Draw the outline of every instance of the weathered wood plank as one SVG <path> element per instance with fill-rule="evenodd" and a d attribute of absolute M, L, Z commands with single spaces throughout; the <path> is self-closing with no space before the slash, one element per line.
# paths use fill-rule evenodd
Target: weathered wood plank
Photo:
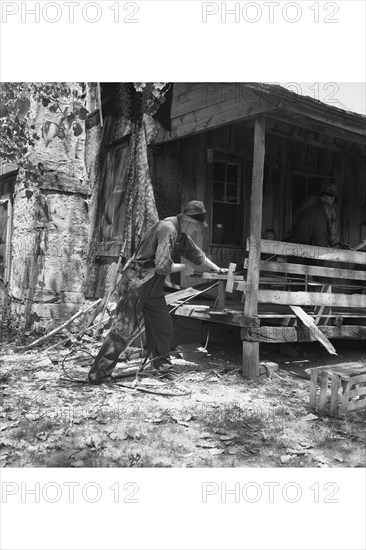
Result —
<path fill-rule="evenodd" d="M 361 395 L 365 395 L 366 397 L 366 388 L 364 385 L 363 387 L 351 390 L 350 389 L 349 396 L 350 398 Z"/>
<path fill-rule="evenodd" d="M 274 327 L 265 326 L 261 327 L 242 328 L 242 338 L 249 341 L 256 342 L 276 343 L 287 342 L 304 342 L 317 341 L 314 336 L 305 326 L 291 327 Z M 340 327 L 325 326 L 320 327 L 321 332 L 329 339 L 366 339 L 366 326 L 350 325 L 347 326 L 343 325 Z"/>
<path fill-rule="evenodd" d="M 308 292 L 296 292 L 277 290 L 258 290 L 258 303 L 278 304 L 282 305 L 315 306 L 343 307 L 356 308 L 366 308 L 366 295 L 360 294 L 352 294 L 350 295 L 344 294 Z"/>
<path fill-rule="evenodd" d="M 259 319 L 251 319 L 245 318 L 242 312 L 236 311 L 222 311 L 202 310 L 198 305 L 196 310 L 194 305 L 181 305 L 176 308 L 174 312 L 175 315 L 187 317 L 191 317 L 196 319 L 209 321 L 214 323 L 223 324 L 234 326 L 245 327 L 259 326 Z"/>
<path fill-rule="evenodd" d="M 223 310 L 225 307 L 225 286 L 224 281 L 219 281 L 218 286 L 218 294 L 217 298 L 218 302 L 217 302 L 219 311 L 220 310 Z"/>
<path fill-rule="evenodd" d="M 259 114 L 273 110 L 275 108 L 264 101 L 258 100 L 258 102 L 248 103 L 243 102 L 228 104 L 226 102 L 218 103 L 172 119 L 171 139 L 175 139 L 190 135 L 227 124 L 231 122 L 245 119 L 253 117 Z"/>
<path fill-rule="evenodd" d="M 175 83 L 173 90 L 173 98 L 171 114 L 172 118 L 175 118 L 211 105 L 222 103 L 229 105 L 235 105 L 239 103 L 253 104 L 263 100 L 250 90 L 245 83 Z"/>
<path fill-rule="evenodd" d="M 349 405 L 349 399 L 350 383 L 348 380 L 344 385 L 343 389 L 342 400 L 340 408 L 340 413 L 342 414 L 346 414 L 348 410 Z"/>
<path fill-rule="evenodd" d="M 315 370 L 311 370 L 310 377 L 310 389 L 309 400 L 309 404 L 311 408 L 315 409 L 316 403 L 317 389 L 318 385 L 317 382 L 318 378 L 318 374 Z"/>
<path fill-rule="evenodd" d="M 290 306 L 293 312 L 298 316 L 301 321 L 310 331 L 315 338 L 326 348 L 329 353 L 333 355 L 338 355 L 333 345 L 329 341 L 326 337 L 319 329 L 315 324 L 315 322 L 312 317 L 308 316 L 300 307 L 296 306 Z"/>
<path fill-rule="evenodd" d="M 262 239 L 260 245 L 257 249 L 257 255 L 263 253 L 275 256 L 292 256 L 305 258 L 309 258 L 315 260 L 319 260 L 341 262 L 354 263 L 362 265 L 366 265 L 366 252 L 355 251 L 338 249 L 334 248 L 320 247 L 295 243 L 267 240 Z M 247 243 L 247 251 L 248 249 L 248 241 Z"/>
<path fill-rule="evenodd" d="M 319 109 L 314 109 L 310 115 L 311 119 L 315 120 L 322 124 L 325 124 L 329 131 L 337 129 L 339 132 L 344 131 L 348 136 L 348 132 L 355 133 L 354 139 L 360 139 L 362 143 L 366 143 L 366 133 L 364 124 L 359 120 L 353 119 L 351 122 L 350 117 L 339 116 L 339 113 L 330 113 L 330 111 L 325 109 L 320 113 Z M 294 113 L 304 115 L 307 119 L 309 116 L 309 110 L 308 106 L 302 106 L 294 102 L 286 102 L 286 110 L 292 111 Z M 329 130 L 328 126 L 335 127 L 330 129 Z"/>
<path fill-rule="evenodd" d="M 329 376 L 328 372 L 325 371 L 321 373 L 320 378 L 320 391 L 319 400 L 318 411 L 320 415 L 324 415 L 327 402 L 328 378 Z"/>
<path fill-rule="evenodd" d="M 254 379 L 260 375 L 259 370 L 259 343 L 242 340 L 243 365 L 243 375 L 245 378 Z"/>
<path fill-rule="evenodd" d="M 347 410 L 349 411 L 358 410 L 365 408 L 366 408 L 366 399 L 360 399 L 362 400 L 357 400 L 359 401 L 349 403 L 348 406 Z"/>
<path fill-rule="evenodd" d="M 340 380 L 338 376 L 334 375 L 332 376 L 331 389 L 330 410 L 330 415 L 333 416 L 337 416 L 338 410 L 339 390 L 340 384 Z M 317 371 L 313 371 L 311 372 L 315 372 Z"/>
<path fill-rule="evenodd" d="M 234 273 L 236 269 L 236 263 L 230 263 L 229 266 L 229 271 L 227 276 L 226 291 L 226 292 L 231 293 L 233 292 L 234 286 Z"/>
<path fill-rule="evenodd" d="M 182 289 L 173 293 L 166 294 L 165 298 L 166 302 L 168 305 L 181 300 L 184 300 L 190 297 L 200 294 L 200 291 L 191 287 L 187 287 L 189 288 Z"/>
<path fill-rule="evenodd" d="M 260 270 L 260 255 L 258 256 L 257 251 L 260 246 L 262 225 L 263 184 L 265 149 L 265 118 L 263 114 L 255 120 L 254 140 L 253 167 L 252 175 L 251 192 L 249 262 L 247 277 L 247 282 L 249 286 L 245 297 L 244 308 L 244 317 L 251 319 L 257 315 L 257 300 Z M 247 341 L 243 342 L 243 376 L 247 378 L 255 378 L 259 377 L 259 343 L 254 343 Z"/>
<path fill-rule="evenodd" d="M 232 100 L 232 98 L 228 97 L 221 83 L 199 83 L 191 84 L 187 86 L 181 82 L 177 84 L 174 84 L 171 117 L 175 118 L 194 111 L 203 107 L 207 107 L 219 103 Z"/>
<path fill-rule="evenodd" d="M 358 375 L 351 378 L 351 387 L 355 386 L 357 384 L 365 383 L 366 381 L 366 374 L 360 374 L 362 375 Z M 364 367 L 365 369 L 366 367 L 366 366 Z"/>
<path fill-rule="evenodd" d="M 287 273 L 313 276 L 330 278 L 359 280 L 364 281 L 366 286 L 366 271 L 360 271 L 344 269 L 333 268 L 318 266 L 305 265 L 289 263 L 282 263 L 261 261 L 260 266 L 260 270 L 278 273 Z M 248 261 L 246 258 L 244 265 L 247 267 Z"/>
<path fill-rule="evenodd" d="M 203 279 L 212 280 L 220 280 L 227 281 L 228 279 L 228 274 L 223 274 L 212 272 L 205 272 L 201 273 L 195 273 L 194 276 L 202 276 Z M 244 281 L 244 277 L 240 275 L 234 275 L 233 278 L 235 282 L 239 282 Z M 232 265 L 236 266 L 236 263 Z"/>

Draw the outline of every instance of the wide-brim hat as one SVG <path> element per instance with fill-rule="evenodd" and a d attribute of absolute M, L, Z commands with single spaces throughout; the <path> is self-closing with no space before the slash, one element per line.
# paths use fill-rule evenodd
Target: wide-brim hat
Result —
<path fill-rule="evenodd" d="M 318 194 L 320 195 L 323 194 L 327 194 L 332 195 L 335 197 L 335 201 L 339 200 L 338 199 L 338 192 L 336 184 L 332 183 L 326 183 L 322 185 Z"/>
<path fill-rule="evenodd" d="M 182 213 L 189 216 L 193 216 L 202 214 L 206 214 L 206 211 L 204 203 L 198 200 L 193 200 L 189 202 L 185 205 L 185 206 Z"/>

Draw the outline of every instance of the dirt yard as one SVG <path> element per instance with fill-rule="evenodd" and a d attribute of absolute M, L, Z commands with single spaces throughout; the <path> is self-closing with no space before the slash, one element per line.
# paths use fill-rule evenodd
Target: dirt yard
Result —
<path fill-rule="evenodd" d="M 338 357 L 330 357 L 318 343 L 296 346 L 297 357 L 280 354 L 279 345 L 262 346 L 262 359 L 278 362 L 281 368 L 269 377 L 265 376 L 256 382 L 243 380 L 240 374 L 241 346 L 210 346 L 208 354 L 191 351 L 173 362 L 176 378 L 172 381 L 161 381 L 151 377 L 141 378 L 138 388 L 166 394 L 146 393 L 134 388 L 135 377 L 119 379 L 120 383 L 131 386 L 127 388 L 111 383 L 96 387 L 71 381 L 66 377 L 85 379 L 91 358 L 85 353 L 83 366 L 72 361 L 66 361 L 66 375 L 62 368 L 62 360 L 71 350 L 66 348 L 46 354 L 40 349 L 20 354 L 12 351 L 11 346 L 3 347 L 1 361 L 1 441 L 0 458 L 2 467 L 279 467 L 365 467 L 365 412 L 350 414 L 346 420 L 320 418 L 308 409 L 309 383 L 305 368 L 352 360 L 366 359 L 365 343 L 337 342 Z M 127 366 L 120 364 L 114 374 L 122 374 Z M 129 361 L 129 367 L 138 366 L 139 360 Z M 88 350 L 94 354 L 98 348 L 91 345 Z"/>

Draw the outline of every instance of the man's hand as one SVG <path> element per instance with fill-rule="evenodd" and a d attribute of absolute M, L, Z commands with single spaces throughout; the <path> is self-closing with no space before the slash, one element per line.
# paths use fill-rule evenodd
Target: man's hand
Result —
<path fill-rule="evenodd" d="M 218 272 L 217 270 L 216 273 L 221 274 L 226 274 L 230 271 L 229 270 L 228 268 L 219 268 Z"/>
<path fill-rule="evenodd" d="M 171 267 L 171 273 L 183 272 L 186 268 L 186 264 L 182 263 L 173 263 Z"/>

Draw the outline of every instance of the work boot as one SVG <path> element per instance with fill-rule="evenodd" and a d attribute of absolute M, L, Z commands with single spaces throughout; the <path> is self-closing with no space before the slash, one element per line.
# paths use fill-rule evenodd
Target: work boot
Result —
<path fill-rule="evenodd" d="M 154 371 L 160 375 L 162 377 L 166 378 L 171 379 L 174 377 L 172 373 L 173 366 L 169 358 L 165 357 L 167 358 L 155 359 L 152 361 L 151 365 Z"/>
<path fill-rule="evenodd" d="M 111 376 L 109 375 L 105 375 L 99 376 L 101 375 L 96 372 L 92 372 L 90 371 L 88 375 L 88 380 L 90 384 L 96 385 L 111 379 Z"/>

